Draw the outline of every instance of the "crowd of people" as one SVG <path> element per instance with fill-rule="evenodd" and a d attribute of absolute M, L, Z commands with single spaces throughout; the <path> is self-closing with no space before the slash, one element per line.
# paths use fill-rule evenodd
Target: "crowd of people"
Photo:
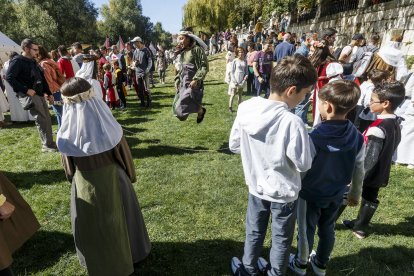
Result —
<path fill-rule="evenodd" d="M 202 122 L 207 111 L 203 104 L 204 80 L 209 70 L 207 55 L 226 51 L 226 80 L 228 84 L 229 112 L 233 112 L 234 97 L 239 105 L 229 140 L 229 148 L 236 153 L 240 153 L 249 194 L 246 222 L 246 237 L 243 259 L 232 258 L 233 275 L 254 275 L 259 271 L 273 275 L 284 275 L 287 267 L 300 275 L 305 275 L 308 259 L 316 275 L 324 275 L 335 240 L 334 225 L 346 207 L 360 205 L 358 218 L 342 222 L 360 239 L 369 235 L 369 224 L 379 205 L 379 189 L 388 185 L 392 162 L 407 164 L 410 169 L 414 168 L 414 157 L 410 152 L 413 146 L 414 124 L 414 103 L 410 97 L 414 87 L 414 76 L 407 68 L 400 48 L 402 37 L 397 34 L 380 47 L 380 36 L 373 34 L 367 41 L 363 34 L 354 34 L 349 44 L 342 48 L 334 49 L 337 31 L 331 27 L 320 32 L 311 31 L 301 36 L 282 31 L 278 33 L 257 28 L 240 41 L 238 35 L 226 30 L 221 37 L 214 34 L 207 43 L 187 29 L 179 32 L 177 49 L 169 51 L 147 44 L 138 36 L 129 41 L 121 52 L 115 44 L 110 49 L 102 47 L 85 54 L 80 43 L 74 43 L 70 50 L 63 45 L 50 52 L 29 38 L 21 41 L 22 53 L 10 53 L 10 60 L 3 65 L 0 99 L 0 121 L 5 125 L 2 111 L 10 110 L 12 121 L 34 120 L 40 136 L 43 152 L 60 152 L 67 179 L 72 183 L 71 198 L 71 222 L 78 258 L 90 275 L 130 275 L 134 264 L 144 259 L 149 253 L 151 246 L 139 203 L 132 186 L 136 179 L 132 156 L 120 125 L 112 115 L 111 109 L 127 109 L 126 86 L 133 87 L 142 107 L 151 107 L 152 98 L 150 88 L 153 84 L 153 72 L 158 69 L 161 84 L 165 83 L 166 68 L 173 60 L 177 73 L 175 80 L 176 96 L 173 104 L 175 117 L 185 121 L 190 114 L 197 114 L 197 124 Z M 0 273 L 10 273 L 11 254 L 40 227 L 32 212 L 4 175 L 0 175 L 0 232 L 12 233 L 24 223 L 19 217 L 26 217 L 31 226 L 30 231 L 16 235 L 14 240 L 0 238 L 0 244 L 9 244 L 9 251 L 0 253 Z M 269 263 L 260 256 L 270 215 L 272 219 L 272 245 Z M 296 221 L 298 225 L 298 248 L 296 254 L 289 254 Z M 49 104 L 53 109 L 59 126 L 55 143 L 53 136 Z M 311 105 L 313 130 L 309 133 L 308 114 Z M 316 227 L 319 235 L 317 250 L 313 251 Z M 245 87 L 252 98 L 242 102 Z"/>

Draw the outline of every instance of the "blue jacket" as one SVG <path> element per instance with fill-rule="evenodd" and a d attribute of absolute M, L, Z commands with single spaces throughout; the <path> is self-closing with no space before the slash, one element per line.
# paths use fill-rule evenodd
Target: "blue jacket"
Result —
<path fill-rule="evenodd" d="M 316 154 L 313 160 L 312 166 L 302 181 L 302 189 L 299 195 L 304 199 L 310 202 L 322 202 L 341 201 L 348 185 L 352 180 L 357 156 L 363 145 L 363 136 L 349 120 L 325 121 L 320 124 L 309 134 L 315 148 Z"/>
<path fill-rule="evenodd" d="M 274 53 L 274 61 L 278 62 L 286 56 L 292 56 L 295 52 L 296 49 L 294 45 L 285 41 L 276 46 Z"/>

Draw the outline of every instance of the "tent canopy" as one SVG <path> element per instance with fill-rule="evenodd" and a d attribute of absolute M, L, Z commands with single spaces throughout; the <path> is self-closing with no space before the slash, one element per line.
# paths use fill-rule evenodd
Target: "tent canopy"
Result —
<path fill-rule="evenodd" d="M 21 51 L 21 46 L 16 43 L 4 34 L 5 33 L 0 32 L 0 63 L 3 63 L 9 59 L 8 56 L 10 52 L 14 51 L 18 53 L 22 52 Z"/>

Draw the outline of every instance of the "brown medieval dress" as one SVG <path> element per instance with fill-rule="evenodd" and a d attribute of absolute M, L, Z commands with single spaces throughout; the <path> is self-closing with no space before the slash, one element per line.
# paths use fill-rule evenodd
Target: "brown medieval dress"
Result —
<path fill-rule="evenodd" d="M 8 179 L 8 178 L 0 172 L 0 194 L 4 194 L 8 201 L 15 206 L 15 210 L 9 219 L 0 220 L 0 271 L 8 267 L 12 264 L 12 254 L 19 248 L 38 230 L 40 226 L 30 207 L 19 193 L 13 184 Z"/>

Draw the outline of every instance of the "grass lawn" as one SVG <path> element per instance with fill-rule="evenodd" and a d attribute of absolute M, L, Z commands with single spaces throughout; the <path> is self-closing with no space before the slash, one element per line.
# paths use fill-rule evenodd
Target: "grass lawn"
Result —
<path fill-rule="evenodd" d="M 210 58 L 210 72 L 206 80 L 204 101 L 207 111 L 204 122 L 197 126 L 195 115 L 189 117 L 187 121 L 181 122 L 171 115 L 171 105 L 174 95 L 171 71 L 166 85 L 158 85 L 153 90 L 153 107 L 147 110 L 139 107 L 135 97 L 130 90 L 128 108 L 126 112 L 115 111 L 114 115 L 123 126 L 135 162 L 138 181 L 133 185 L 140 202 L 153 247 L 150 255 L 136 270 L 136 275 L 228 275 L 230 259 L 234 256 L 241 256 L 243 252 L 245 212 L 248 194 L 243 175 L 240 156 L 228 152 L 228 137 L 235 115 L 227 112 L 227 85 L 223 83 L 225 64 L 223 54 Z M 16 125 L 0 130 L 0 159 L 1 169 L 16 186 L 32 207 L 42 227 L 39 232 L 15 254 L 12 268 L 17 275 L 86 275 L 86 270 L 79 265 L 76 255 L 71 230 L 69 210 L 70 184 L 66 181 L 58 153 L 41 154 L 38 134 L 33 124 Z M 380 191 L 381 204 L 373 219 L 374 232 L 369 238 L 359 241 L 351 233 L 338 224 L 336 243 L 328 269 L 328 275 L 414 275 L 414 173 L 402 166 L 392 166 L 390 186 Z M 355 218 L 357 208 L 347 208 L 342 218 Z M 263 254 L 267 258 L 271 241 L 267 237 Z"/>

